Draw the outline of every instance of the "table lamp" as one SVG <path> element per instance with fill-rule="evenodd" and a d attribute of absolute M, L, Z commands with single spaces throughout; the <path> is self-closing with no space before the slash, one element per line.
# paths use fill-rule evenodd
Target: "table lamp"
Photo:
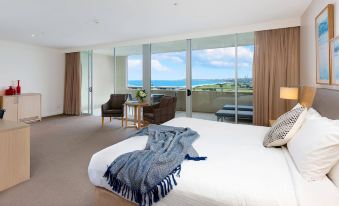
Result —
<path fill-rule="evenodd" d="M 298 90 L 299 91 L 297 87 L 280 87 L 280 97 L 281 99 L 292 100 L 298 100 L 299 94 Z"/>
<path fill-rule="evenodd" d="M 299 98 L 299 91 L 298 87 L 280 87 L 280 97 L 281 99 L 290 100 L 298 100 Z M 272 126 L 275 122 L 277 120 L 269 120 L 269 125 Z"/>

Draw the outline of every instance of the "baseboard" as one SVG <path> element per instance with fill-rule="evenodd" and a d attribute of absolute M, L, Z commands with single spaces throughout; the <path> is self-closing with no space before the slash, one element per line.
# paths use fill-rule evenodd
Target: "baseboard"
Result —
<path fill-rule="evenodd" d="M 42 119 L 54 117 L 61 116 L 63 116 L 63 113 L 54 113 L 56 114 L 51 114 L 42 116 Z"/>

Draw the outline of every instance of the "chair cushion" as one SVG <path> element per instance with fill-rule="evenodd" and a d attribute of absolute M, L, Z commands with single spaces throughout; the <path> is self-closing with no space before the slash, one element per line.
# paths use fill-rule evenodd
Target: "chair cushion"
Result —
<path fill-rule="evenodd" d="M 119 114 L 123 113 L 123 111 L 119 109 L 112 109 L 108 110 L 105 110 L 104 113 L 107 114 Z"/>

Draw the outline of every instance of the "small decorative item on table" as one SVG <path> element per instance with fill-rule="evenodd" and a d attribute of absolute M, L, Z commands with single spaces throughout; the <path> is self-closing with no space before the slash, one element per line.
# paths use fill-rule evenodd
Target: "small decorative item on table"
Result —
<path fill-rule="evenodd" d="M 20 80 L 17 80 L 16 94 L 19 94 L 17 95 L 21 94 L 21 91 Z"/>
<path fill-rule="evenodd" d="M 137 90 L 136 93 L 136 99 L 141 103 L 143 103 L 147 96 L 147 92 L 145 90 L 139 89 L 141 90 Z"/>
<path fill-rule="evenodd" d="M 11 86 L 9 86 L 9 88 L 5 90 L 5 95 L 15 95 L 16 94 L 16 90 Z"/>

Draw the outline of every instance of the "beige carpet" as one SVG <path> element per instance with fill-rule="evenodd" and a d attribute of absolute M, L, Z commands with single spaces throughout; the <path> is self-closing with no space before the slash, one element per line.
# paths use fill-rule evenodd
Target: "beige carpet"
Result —
<path fill-rule="evenodd" d="M 101 118 L 89 116 L 81 117 L 68 117 L 61 116 L 48 118 L 31 126 L 31 179 L 14 187 L 0 193 L 0 206 L 88 206 L 93 205 L 94 193 L 94 186 L 90 183 L 87 172 L 88 164 L 92 155 L 102 149 L 125 139 L 135 130 L 122 128 L 120 120 L 113 120 L 111 124 L 107 118 L 105 128 L 101 128 Z"/>

